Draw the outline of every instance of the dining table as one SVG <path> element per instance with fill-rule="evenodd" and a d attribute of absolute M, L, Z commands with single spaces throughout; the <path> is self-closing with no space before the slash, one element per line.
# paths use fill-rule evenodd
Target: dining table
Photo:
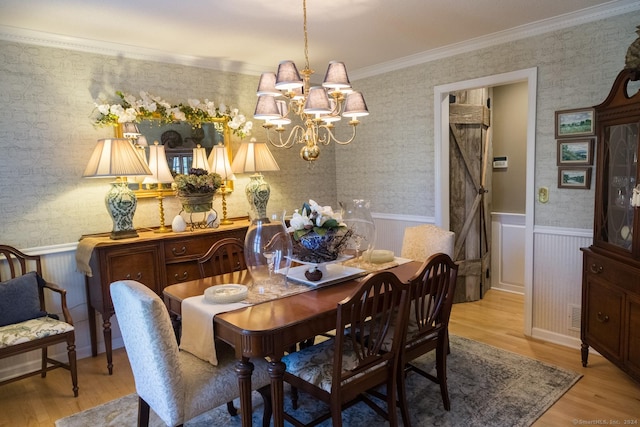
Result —
<path fill-rule="evenodd" d="M 273 425 L 279 427 L 284 425 L 284 394 L 283 377 L 286 367 L 281 358 L 298 344 L 335 329 L 338 303 L 349 296 L 356 290 L 362 279 L 362 275 L 320 286 L 310 286 L 306 291 L 264 301 L 216 314 L 213 318 L 213 334 L 216 340 L 220 340 L 232 346 L 238 361 L 236 368 L 240 397 L 240 410 L 243 427 L 252 425 L 251 376 L 253 369 L 252 358 L 267 358 L 271 384 Z M 244 284 L 251 287 L 251 277 L 247 269 L 231 273 L 203 278 L 167 286 L 163 292 L 164 300 L 170 313 L 174 316 L 181 316 L 182 302 L 188 298 L 202 295 L 212 286 L 227 284 Z M 421 265 L 418 261 L 408 261 L 388 268 L 403 282 L 408 281 L 418 270 Z"/>

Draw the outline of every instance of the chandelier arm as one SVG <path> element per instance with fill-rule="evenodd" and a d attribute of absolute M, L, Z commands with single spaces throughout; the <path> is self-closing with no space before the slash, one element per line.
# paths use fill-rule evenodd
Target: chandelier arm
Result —
<path fill-rule="evenodd" d="M 323 145 L 328 145 L 332 140 L 336 143 L 340 145 L 347 145 L 355 139 L 356 135 L 356 125 L 352 124 L 353 131 L 351 136 L 348 140 L 344 141 L 338 140 L 334 133 L 328 125 L 319 125 L 318 127 L 323 129 L 327 132 L 328 137 L 326 142 L 322 141 Z"/>
<path fill-rule="evenodd" d="M 278 140 L 274 141 L 271 137 L 272 133 L 271 132 L 273 129 L 269 127 L 265 127 L 267 136 L 267 140 L 276 148 L 289 148 L 294 147 L 295 143 L 299 143 L 303 142 L 301 137 L 299 135 L 301 132 L 303 135 L 305 130 L 303 126 L 299 125 L 295 125 L 291 130 L 287 139 L 283 141 L 282 135 L 282 131 L 276 131 L 278 135 Z"/>

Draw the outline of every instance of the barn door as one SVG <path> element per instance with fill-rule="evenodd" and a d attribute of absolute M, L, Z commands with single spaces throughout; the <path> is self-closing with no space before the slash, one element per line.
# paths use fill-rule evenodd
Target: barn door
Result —
<path fill-rule="evenodd" d="M 450 118 L 450 227 L 456 234 L 454 259 L 459 265 L 458 280 L 456 288 L 455 302 L 480 300 L 490 286 L 489 278 L 491 222 L 490 213 L 491 197 L 490 193 L 491 173 L 490 160 L 492 156 L 491 140 L 489 128 L 490 116 L 487 102 L 489 88 L 454 92 L 455 100 L 450 105 Z"/>

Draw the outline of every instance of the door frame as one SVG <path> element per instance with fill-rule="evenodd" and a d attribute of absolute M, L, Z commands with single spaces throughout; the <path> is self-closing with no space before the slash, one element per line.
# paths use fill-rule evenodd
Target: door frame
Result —
<path fill-rule="evenodd" d="M 528 336 L 532 335 L 533 251 L 533 237 L 535 194 L 535 141 L 537 93 L 537 67 L 441 85 L 434 86 L 434 124 L 435 220 L 436 224 L 449 230 L 449 96 L 450 92 L 486 87 L 497 86 L 526 81 L 528 86 L 528 99 L 526 151 L 525 223 L 524 302 L 524 334 Z"/>

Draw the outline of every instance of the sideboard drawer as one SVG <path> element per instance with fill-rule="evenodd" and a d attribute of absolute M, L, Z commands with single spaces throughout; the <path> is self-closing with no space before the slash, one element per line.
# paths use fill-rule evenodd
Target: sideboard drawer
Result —
<path fill-rule="evenodd" d="M 174 284 L 191 280 L 199 279 L 200 277 L 199 269 L 196 261 L 186 261 L 188 262 L 183 262 L 171 264 L 166 264 L 166 269 L 167 277 L 166 275 L 167 286 Z"/>
<path fill-rule="evenodd" d="M 186 235 L 180 238 L 168 239 L 163 242 L 164 248 L 164 256 L 167 263 L 171 263 L 183 260 L 193 260 L 205 254 L 214 243 L 221 239 L 228 238 L 237 238 L 243 241 L 247 229 L 243 227 L 234 229 L 220 230 L 214 234 L 202 234 L 197 232 Z"/>
<path fill-rule="evenodd" d="M 624 289 L 630 288 L 635 289 L 638 275 L 638 270 L 630 267 L 620 262 L 590 253 L 585 256 L 586 265 L 585 266 L 585 272 L 588 277 L 596 277 L 601 280 L 615 284 Z"/>
<path fill-rule="evenodd" d="M 168 262 L 178 259 L 186 258 L 189 259 L 194 259 L 206 253 L 211 246 L 221 237 L 217 236 L 200 236 L 199 238 L 195 238 L 196 235 L 180 239 L 174 239 L 164 242 L 164 250 L 165 260 Z"/>
<path fill-rule="evenodd" d="M 588 282 L 587 294 L 588 302 L 586 317 L 587 321 L 585 333 L 597 349 L 605 351 L 616 357 L 621 357 L 621 325 L 624 306 L 624 294 L 614 287 L 607 284 L 592 280 Z"/>

